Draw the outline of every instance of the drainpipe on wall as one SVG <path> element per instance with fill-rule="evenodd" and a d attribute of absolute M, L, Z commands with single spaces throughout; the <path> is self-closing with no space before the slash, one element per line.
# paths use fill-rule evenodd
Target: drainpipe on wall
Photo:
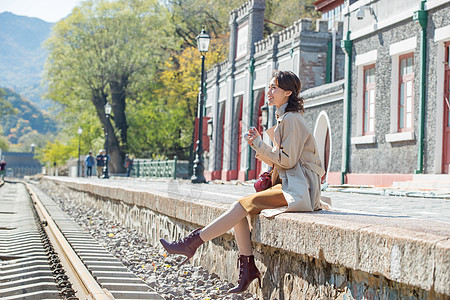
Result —
<path fill-rule="evenodd" d="M 249 89 L 250 99 L 250 116 L 249 121 L 250 119 L 250 126 L 253 126 L 253 116 L 254 96 L 253 86 L 254 82 L 254 73 L 255 65 L 254 67 L 255 59 L 251 57 L 249 65 L 250 79 Z M 248 163 L 245 174 L 245 180 L 247 181 L 249 176 L 249 172 L 251 167 L 251 153 L 252 149 L 250 145 L 248 145 Z"/>
<path fill-rule="evenodd" d="M 336 28 L 337 27 L 333 26 L 332 31 L 332 56 L 331 75 L 331 82 L 334 82 L 335 80 L 335 74 L 336 56 Z"/>
<path fill-rule="evenodd" d="M 349 168 L 350 144 L 351 120 L 351 100 L 352 62 L 352 41 L 350 38 L 351 31 L 349 29 L 346 39 L 341 41 L 341 46 L 347 56 L 347 62 L 345 78 L 346 80 L 346 90 L 344 102 L 344 114 L 345 128 L 343 142 L 343 155 L 344 160 L 342 165 L 341 176 L 341 184 L 346 184 L 346 176 L 348 172 Z"/>
<path fill-rule="evenodd" d="M 327 49 L 326 66 L 326 79 L 325 83 L 327 84 L 331 82 L 332 82 L 331 76 L 332 70 L 332 41 L 328 41 L 327 45 Z"/>
<path fill-rule="evenodd" d="M 326 72 L 326 83 L 330 83 L 335 81 L 335 67 L 336 61 L 335 63 L 336 57 L 336 29 L 334 26 L 331 31 L 332 37 L 331 41 L 328 41 L 327 46 L 327 51 Z"/>
<path fill-rule="evenodd" d="M 426 91 L 426 49 L 427 37 L 426 33 L 427 25 L 428 13 L 425 9 L 426 0 L 422 0 L 421 3 L 421 9 L 414 12 L 413 20 L 418 22 L 421 27 L 421 47 L 420 51 L 421 61 L 420 84 L 420 100 L 419 121 L 419 125 L 418 152 L 417 169 L 413 172 L 416 174 L 423 174 L 423 160 L 424 152 L 423 154 L 424 143 L 425 121 L 425 113 Z"/>

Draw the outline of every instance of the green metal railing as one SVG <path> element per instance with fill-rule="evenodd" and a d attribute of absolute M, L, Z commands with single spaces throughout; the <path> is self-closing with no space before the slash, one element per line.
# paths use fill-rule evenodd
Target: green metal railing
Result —
<path fill-rule="evenodd" d="M 131 176 L 136 177 L 142 177 L 165 178 L 171 178 L 175 179 L 177 172 L 177 157 L 175 156 L 173 160 L 163 160 L 141 159 L 134 159 L 133 163 L 133 167 L 131 172 Z"/>

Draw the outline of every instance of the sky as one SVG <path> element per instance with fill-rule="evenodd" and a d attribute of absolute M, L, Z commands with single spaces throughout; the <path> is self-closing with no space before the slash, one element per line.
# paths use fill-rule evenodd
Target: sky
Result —
<path fill-rule="evenodd" d="M 0 13 L 7 11 L 18 15 L 32 17 L 36 17 L 48 22 L 56 22 L 60 20 L 70 14 L 73 8 L 82 2 L 82 0 L 0 0 Z"/>

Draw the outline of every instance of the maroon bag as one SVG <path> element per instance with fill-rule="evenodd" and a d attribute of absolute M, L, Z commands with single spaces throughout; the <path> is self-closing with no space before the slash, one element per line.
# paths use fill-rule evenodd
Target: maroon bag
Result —
<path fill-rule="evenodd" d="M 256 192 L 259 192 L 267 189 L 271 187 L 272 187 L 272 176 L 273 168 L 272 171 L 268 172 L 261 173 L 259 177 L 254 184 L 254 189 L 255 187 Z"/>

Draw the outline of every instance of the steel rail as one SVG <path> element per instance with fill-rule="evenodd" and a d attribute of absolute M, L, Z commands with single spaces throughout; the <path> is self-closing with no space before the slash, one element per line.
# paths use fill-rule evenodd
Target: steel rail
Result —
<path fill-rule="evenodd" d="M 75 252 L 55 223 L 36 194 L 32 190 L 26 182 L 25 185 L 34 203 L 36 208 L 43 217 L 47 223 L 47 226 L 53 235 L 64 256 L 68 262 L 70 266 L 64 266 L 70 268 L 76 276 L 80 284 L 84 289 L 86 294 L 92 298 L 90 299 L 107 300 L 115 299 L 114 298 L 111 293 L 101 287 Z"/>

